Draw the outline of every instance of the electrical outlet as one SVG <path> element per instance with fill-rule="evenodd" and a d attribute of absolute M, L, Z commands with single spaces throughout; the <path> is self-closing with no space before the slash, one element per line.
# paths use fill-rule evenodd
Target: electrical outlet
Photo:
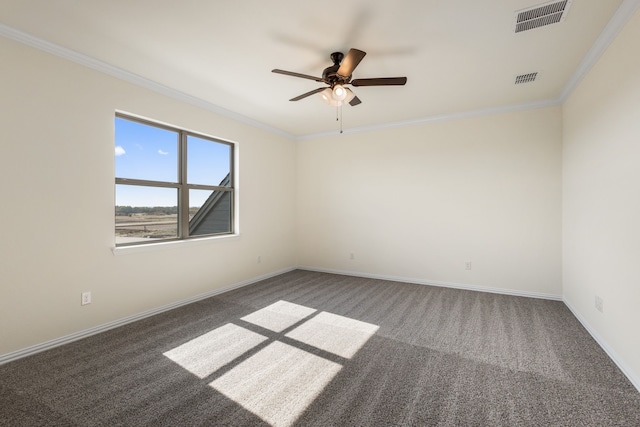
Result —
<path fill-rule="evenodd" d="M 353 252 L 351 252 L 350 255 L 350 260 L 354 260 L 355 258 L 355 256 Z"/>
<path fill-rule="evenodd" d="M 603 311 L 603 302 L 602 298 L 596 295 L 595 298 L 595 307 L 598 311 L 602 313 Z"/>
<path fill-rule="evenodd" d="M 465 264 L 465 269 L 467 270 L 471 270 L 472 268 L 472 262 L 470 261 L 466 261 Z"/>
<path fill-rule="evenodd" d="M 91 304 L 91 292 L 87 291 L 89 292 L 82 292 L 81 297 L 81 305 L 84 305 Z"/>
<path fill-rule="evenodd" d="M 261 258 L 260 254 L 257 258 L 257 263 L 260 264 L 261 262 Z"/>

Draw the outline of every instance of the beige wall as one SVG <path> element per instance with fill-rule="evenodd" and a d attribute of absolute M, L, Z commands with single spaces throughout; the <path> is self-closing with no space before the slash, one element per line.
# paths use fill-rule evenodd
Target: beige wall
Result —
<path fill-rule="evenodd" d="M 217 289 L 300 265 L 319 269 L 541 296 L 562 297 L 638 386 L 640 382 L 640 341 L 635 330 L 640 322 L 640 271 L 637 267 L 640 250 L 640 167 L 640 55 L 640 16 L 638 12 L 563 106 L 295 142 L 166 97 L 0 37 L 2 96 L 0 103 L 0 179 L 2 239 L 0 245 L 0 356 Z M 237 142 L 240 159 L 239 186 L 240 237 L 176 244 L 159 250 L 113 255 L 113 114 L 117 109 Z M 80 292 L 92 290 L 94 303 L 80 307 Z M 601 297 L 605 308 L 601 314 L 594 306 L 595 295 Z M 472 270 L 465 270 L 465 261 L 472 261 Z"/>
<path fill-rule="evenodd" d="M 454 284 L 534 295 L 561 297 L 561 111 L 558 107 L 425 124 L 408 127 L 298 142 L 297 245 L 299 265 L 320 269 L 443 284 Z M 465 270 L 465 261 L 472 261 L 472 270 Z"/>
<path fill-rule="evenodd" d="M 610 350 L 640 389 L 640 336 L 637 331 L 640 323 L 640 62 L 640 11 L 637 11 L 619 35 L 564 105 L 563 112 L 564 129 L 563 168 L 563 283 L 565 300 Z M 604 311 L 599 312 L 595 307 L 595 296 L 602 298 Z"/>
<path fill-rule="evenodd" d="M 294 234 L 295 142 L 169 98 L 0 37 L 0 74 L 2 78 L 0 109 L 0 191 L 2 203 L 0 219 L 3 228 L 0 252 L 0 355 L 120 319 L 191 297 L 295 266 Z M 114 256 L 113 215 L 114 193 L 114 110 L 121 110 L 237 142 L 240 159 L 239 181 L 240 237 L 169 246 L 160 250 Z M 81 291 L 92 291 L 93 304 L 80 306 Z"/>

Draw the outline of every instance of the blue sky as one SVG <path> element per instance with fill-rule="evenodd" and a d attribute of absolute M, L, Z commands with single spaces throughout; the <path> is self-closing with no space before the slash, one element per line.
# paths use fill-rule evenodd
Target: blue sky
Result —
<path fill-rule="evenodd" d="M 178 182 L 178 132 L 158 128 L 119 118 L 115 118 L 115 176 L 121 178 L 130 178 L 159 181 Z M 195 184 L 218 185 L 229 171 L 229 146 L 189 135 L 187 144 L 188 182 Z M 116 185 L 116 205 L 133 206 L 177 206 L 177 189 Z M 190 190 L 190 206 L 200 206 L 209 195 L 210 191 Z"/>

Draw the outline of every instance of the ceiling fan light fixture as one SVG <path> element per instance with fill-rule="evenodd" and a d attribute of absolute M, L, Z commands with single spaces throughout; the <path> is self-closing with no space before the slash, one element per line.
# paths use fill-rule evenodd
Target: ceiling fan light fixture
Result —
<path fill-rule="evenodd" d="M 345 83 L 354 86 L 381 86 L 404 85 L 407 81 L 407 77 L 392 77 L 359 79 L 351 80 L 352 74 L 355 69 L 366 54 L 366 52 L 351 48 L 346 56 L 339 52 L 335 52 L 330 55 L 331 59 L 334 64 L 323 71 L 322 77 L 317 77 L 305 74 L 278 69 L 273 69 L 272 72 L 316 81 L 329 85 L 329 87 L 323 88 L 322 87 L 312 90 L 290 99 L 290 101 L 297 101 L 319 93 L 325 103 L 331 106 L 339 107 L 347 103 L 352 106 L 360 105 L 362 102 L 350 89 L 344 87 Z M 570 2 L 571 0 L 562 0 Z"/>
<path fill-rule="evenodd" d="M 334 100 L 342 102 L 343 101 L 347 98 L 348 93 L 346 88 L 339 84 L 338 84 L 333 87 L 332 94 Z"/>
<path fill-rule="evenodd" d="M 328 87 L 321 92 L 320 91 L 320 95 L 323 101 L 327 104 L 331 106 L 335 106 L 335 107 L 339 106 L 343 103 L 340 101 L 335 100 L 333 96 L 333 92 L 331 88 Z"/>
<path fill-rule="evenodd" d="M 323 101 L 327 104 L 334 107 L 338 107 L 344 105 L 348 103 L 355 98 L 355 93 L 349 89 L 341 86 L 342 91 L 340 94 L 341 100 L 336 98 L 334 95 L 335 93 L 335 89 L 327 88 L 320 92 L 320 95 Z"/>
<path fill-rule="evenodd" d="M 332 98 L 332 93 L 330 88 L 326 88 L 321 92 L 320 93 L 322 100 L 328 103 Z"/>

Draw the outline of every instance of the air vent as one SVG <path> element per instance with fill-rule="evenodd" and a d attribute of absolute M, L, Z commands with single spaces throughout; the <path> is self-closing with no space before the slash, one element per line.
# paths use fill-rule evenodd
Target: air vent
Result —
<path fill-rule="evenodd" d="M 515 80 L 515 84 L 520 84 L 534 82 L 538 74 L 538 72 L 534 72 L 532 73 L 524 74 L 516 76 Z"/>
<path fill-rule="evenodd" d="M 571 4 L 573 0 L 564 0 L 560 1 L 555 1 L 547 3 L 541 5 L 516 12 L 515 17 L 515 33 L 521 32 L 560 22 L 564 20 Z"/>

